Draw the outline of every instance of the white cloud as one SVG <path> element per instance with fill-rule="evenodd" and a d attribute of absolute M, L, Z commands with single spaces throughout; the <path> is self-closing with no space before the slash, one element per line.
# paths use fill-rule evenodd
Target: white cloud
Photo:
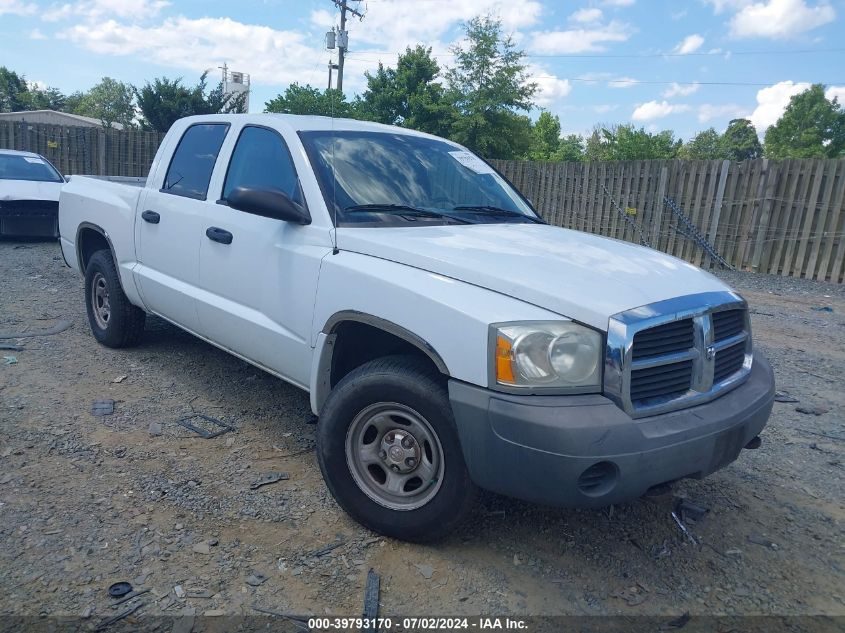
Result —
<path fill-rule="evenodd" d="M 845 86 L 829 86 L 825 92 L 825 96 L 830 100 L 837 98 L 841 108 L 845 103 Z"/>
<path fill-rule="evenodd" d="M 29 38 L 35 40 L 44 40 L 48 39 L 46 35 L 37 28 L 30 31 Z"/>
<path fill-rule="evenodd" d="M 619 106 L 616 104 L 600 104 L 593 107 L 593 109 L 596 113 L 601 114 L 607 113 L 616 110 Z"/>
<path fill-rule="evenodd" d="M 0 0 L 0 16 L 7 14 L 11 15 L 24 16 L 34 15 L 38 8 L 34 3 L 24 2 L 17 0 Z"/>
<path fill-rule="evenodd" d="M 661 102 L 651 101 L 639 105 L 633 112 L 631 118 L 635 121 L 649 121 L 678 113 L 689 111 L 689 106 L 684 104 L 671 104 L 665 100 Z"/>
<path fill-rule="evenodd" d="M 533 33 L 533 38 L 528 47 L 531 52 L 543 54 L 558 54 L 602 51 L 606 49 L 606 43 L 627 41 L 633 32 L 633 27 L 625 23 L 613 21 L 607 24 L 590 28 L 584 28 L 559 31 L 545 31 Z"/>
<path fill-rule="evenodd" d="M 783 113 L 792 96 L 810 88 L 810 83 L 796 83 L 792 81 L 783 81 L 758 91 L 756 96 L 757 106 L 749 117 L 759 134 L 763 134 L 767 128 L 776 122 Z"/>
<path fill-rule="evenodd" d="M 684 55 L 692 53 L 698 50 L 703 44 L 705 40 L 700 34 L 691 34 L 683 39 L 675 48 L 675 52 Z"/>
<path fill-rule="evenodd" d="M 622 7 L 632 6 L 637 0 L 604 0 L 604 4 L 609 6 Z"/>
<path fill-rule="evenodd" d="M 437 53 L 448 47 L 439 40 L 449 36 L 449 32 L 456 26 L 479 15 L 491 14 L 502 21 L 503 29 L 507 33 L 534 25 L 538 22 L 543 10 L 540 0 L 463 0 L 459 2 L 444 2 L 419 4 L 405 0 L 385 0 L 367 5 L 366 19 L 349 23 L 348 27 L 352 49 L 359 47 L 362 42 L 382 50 L 397 52 L 405 50 L 406 46 L 421 42 L 433 47 Z M 310 13 L 311 23 L 324 29 L 336 25 L 338 20 L 335 13 L 324 9 L 319 9 Z"/>
<path fill-rule="evenodd" d="M 581 23 L 594 23 L 600 21 L 603 16 L 602 10 L 598 8 L 583 8 L 576 11 L 570 15 L 570 20 Z"/>
<path fill-rule="evenodd" d="M 249 72 L 252 80 L 259 83 L 284 84 L 305 79 L 314 66 L 314 61 L 325 57 L 325 51 L 301 33 L 275 30 L 268 27 L 241 23 L 228 18 L 208 18 L 192 19 L 178 17 L 167 19 L 155 26 L 124 25 L 114 20 L 77 24 L 61 32 L 59 36 L 101 55 L 137 56 L 162 65 L 194 71 L 200 73 L 226 59 L 230 67 Z"/>
<path fill-rule="evenodd" d="M 673 82 L 670 87 L 663 91 L 662 96 L 665 98 L 670 98 L 680 96 L 688 96 L 698 91 L 700 84 L 696 83 L 688 84 L 681 84 Z"/>
<path fill-rule="evenodd" d="M 608 87 L 613 88 L 617 88 L 621 89 L 628 88 L 635 86 L 637 82 L 635 79 L 628 77 L 620 77 L 608 81 Z"/>
<path fill-rule="evenodd" d="M 717 10 L 726 6 L 739 10 L 730 20 L 730 35 L 739 38 L 752 38 L 756 37 L 777 39 L 782 38 L 790 38 L 832 22 L 836 17 L 836 10 L 826 1 L 819 2 L 811 6 L 804 0 L 767 0 L 753 3 L 735 1 L 718 6 Z"/>
<path fill-rule="evenodd" d="M 697 118 L 700 123 L 705 123 L 714 119 L 721 118 L 726 118 L 730 119 L 739 118 L 744 118 L 747 114 L 747 108 L 736 104 L 703 104 L 699 106 Z"/>
<path fill-rule="evenodd" d="M 42 14 L 42 19 L 49 21 L 58 21 L 76 17 L 82 17 L 92 20 L 102 19 L 107 16 L 113 16 L 117 18 L 138 20 L 156 17 L 165 8 L 171 4 L 166 0 L 80 0 L 76 2 L 53 6 Z"/>
<path fill-rule="evenodd" d="M 534 100 L 538 106 L 547 108 L 570 94 L 572 87 L 571 83 L 567 80 L 561 79 L 541 66 L 530 64 L 526 68 L 530 81 L 537 83 L 537 91 L 534 96 Z"/>

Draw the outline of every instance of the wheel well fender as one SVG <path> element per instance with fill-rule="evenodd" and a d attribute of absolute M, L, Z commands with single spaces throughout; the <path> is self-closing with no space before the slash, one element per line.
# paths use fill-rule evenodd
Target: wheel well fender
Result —
<path fill-rule="evenodd" d="M 382 356 L 397 354 L 406 354 L 422 357 L 443 376 L 450 376 L 449 369 L 440 354 L 423 338 L 400 325 L 373 315 L 357 311 L 341 311 L 329 318 L 321 332 L 321 338 L 324 342 L 318 349 L 319 355 L 313 388 L 312 407 L 317 414 L 332 388 L 349 372 L 366 362 Z"/>
<path fill-rule="evenodd" d="M 109 250 L 115 263 L 117 262 L 113 245 L 107 233 L 100 226 L 87 222 L 82 222 L 77 229 L 76 238 L 76 252 L 80 272 L 84 275 L 88 263 L 92 255 L 99 250 Z"/>

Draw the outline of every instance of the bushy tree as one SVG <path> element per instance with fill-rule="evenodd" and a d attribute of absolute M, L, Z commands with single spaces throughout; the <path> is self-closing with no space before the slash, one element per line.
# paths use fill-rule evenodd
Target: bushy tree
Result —
<path fill-rule="evenodd" d="M 554 159 L 563 162 L 578 162 L 584 160 L 584 140 L 582 136 L 575 134 L 571 134 L 561 139 L 560 145 L 555 155 Z"/>
<path fill-rule="evenodd" d="M 23 76 L 5 67 L 0 67 L 0 112 L 7 112 L 40 110 L 44 109 L 61 110 L 65 108 L 66 97 L 57 89 L 52 87 L 42 88 L 29 84 Z"/>
<path fill-rule="evenodd" d="M 586 160 L 593 161 L 633 160 L 650 159 L 670 159 L 676 157 L 682 144 L 680 140 L 676 140 L 672 131 L 666 130 L 655 133 L 648 132 L 643 128 L 637 128 L 630 124 L 609 126 L 597 126 L 586 142 L 585 155 Z"/>
<path fill-rule="evenodd" d="M 75 113 L 99 119 L 104 127 L 110 127 L 114 123 L 118 123 L 126 127 L 133 127 L 136 114 L 134 103 L 134 91 L 132 86 L 105 76 L 101 81 L 85 93 L 79 94 L 78 101 L 75 95 L 70 96 L 74 98 L 68 101 L 69 110 Z"/>
<path fill-rule="evenodd" d="M 845 110 L 840 105 L 837 98 L 827 99 L 823 84 L 814 84 L 805 91 L 791 97 L 789 104 L 780 119 L 765 132 L 765 153 L 767 157 L 778 159 L 787 158 L 813 158 L 817 157 L 834 158 L 845 156 Z"/>
<path fill-rule="evenodd" d="M 732 119 L 722 137 L 722 145 L 725 158 L 734 161 L 752 160 L 761 157 L 763 152 L 756 130 L 749 119 Z"/>
<path fill-rule="evenodd" d="M 28 88 L 24 77 L 9 69 L 4 66 L 0 66 L 0 112 L 11 112 L 23 110 L 27 102 L 27 96 Z"/>
<path fill-rule="evenodd" d="M 474 18 L 465 25 L 466 46 L 457 45 L 452 49 L 456 64 L 446 72 L 450 100 L 454 103 L 459 115 L 452 126 L 450 137 L 483 156 L 491 158 L 511 158 L 524 156 L 531 146 L 531 122 L 520 113 L 529 111 L 533 105 L 532 98 L 538 86 L 530 80 L 523 62 L 524 53 L 517 49 L 511 37 L 503 35 L 501 21 L 488 16 Z"/>
<path fill-rule="evenodd" d="M 367 88 L 357 105 L 359 115 L 363 118 L 389 124 L 402 126 L 443 136 L 448 135 L 455 116 L 455 108 L 446 98 L 444 87 L 437 81 L 440 74 L 440 67 L 431 55 L 431 49 L 418 44 L 413 50 L 409 46 L 404 53 L 399 55 L 396 68 L 389 68 L 380 63 L 375 73 L 366 72 Z"/>
<path fill-rule="evenodd" d="M 141 89 L 133 88 L 141 114 L 141 127 L 162 132 L 167 131 L 176 120 L 186 116 L 208 114 L 241 112 L 245 110 L 246 93 L 224 93 L 222 81 L 211 91 L 207 91 L 207 72 L 202 74 L 197 85 L 193 87 L 184 86 L 181 78 L 170 80 L 166 78 L 157 78 L 151 83 L 147 82 Z"/>
<path fill-rule="evenodd" d="M 699 133 L 689 141 L 681 147 L 678 153 L 679 158 L 698 160 L 710 160 L 725 159 L 726 153 L 722 141 L 722 136 L 712 127 Z"/>
<path fill-rule="evenodd" d="M 310 85 L 300 85 L 294 82 L 281 94 L 265 103 L 265 112 L 306 115 L 312 115 L 342 117 L 351 117 L 354 113 L 353 104 L 349 103 L 341 92 L 335 89 L 321 90 Z"/>
<path fill-rule="evenodd" d="M 541 160 L 545 161 L 554 160 L 561 146 L 561 126 L 559 117 L 547 111 L 542 111 L 533 126 L 531 147 L 529 157 L 533 160 Z"/>

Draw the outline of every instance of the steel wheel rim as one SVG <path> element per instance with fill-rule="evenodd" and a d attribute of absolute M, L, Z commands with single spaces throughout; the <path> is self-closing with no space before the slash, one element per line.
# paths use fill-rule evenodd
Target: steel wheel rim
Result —
<path fill-rule="evenodd" d="M 108 286 L 105 278 L 102 273 L 98 272 L 92 277 L 91 296 L 91 302 L 93 315 L 98 326 L 102 329 L 107 329 L 111 313 Z"/>
<path fill-rule="evenodd" d="M 436 433 L 428 421 L 419 413 L 407 406 L 396 403 L 377 403 L 367 407 L 355 416 L 347 432 L 345 447 L 346 461 L 351 474 L 359 488 L 371 499 L 382 506 L 394 510 L 407 511 L 422 507 L 433 499 L 441 487 L 445 468 L 442 446 Z"/>

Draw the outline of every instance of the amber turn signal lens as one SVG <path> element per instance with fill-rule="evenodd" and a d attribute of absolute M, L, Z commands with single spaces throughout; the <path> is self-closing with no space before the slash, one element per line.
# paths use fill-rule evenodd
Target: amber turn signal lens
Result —
<path fill-rule="evenodd" d="M 501 335 L 497 336 L 496 353 L 496 378 L 499 383 L 504 383 L 515 384 L 515 379 L 512 354 L 512 345 L 510 341 Z"/>

